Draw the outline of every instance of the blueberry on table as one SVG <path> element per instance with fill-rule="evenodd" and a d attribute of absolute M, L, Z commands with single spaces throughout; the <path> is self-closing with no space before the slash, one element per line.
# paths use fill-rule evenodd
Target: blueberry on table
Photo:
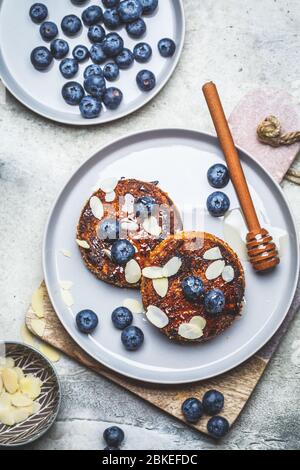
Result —
<path fill-rule="evenodd" d="M 158 4 L 158 0 L 140 0 L 140 2 L 142 6 L 142 14 L 144 15 L 148 15 L 153 13 L 157 8 Z"/>
<path fill-rule="evenodd" d="M 90 50 L 90 54 L 92 61 L 96 64 L 102 64 L 107 60 L 107 56 L 104 51 L 103 48 L 103 44 L 101 43 L 96 43 L 94 44 L 93 44 Z"/>
<path fill-rule="evenodd" d="M 125 48 L 115 57 L 115 61 L 119 68 L 122 69 L 127 69 L 131 66 L 134 61 L 134 56 L 132 52 L 129 49 Z"/>
<path fill-rule="evenodd" d="M 205 292 L 204 285 L 204 284 L 200 277 L 190 276 L 183 279 L 182 283 L 182 287 L 184 295 L 187 300 L 195 302 L 196 301 L 202 300 Z"/>
<path fill-rule="evenodd" d="M 113 242 L 117 239 L 119 238 L 120 228 L 120 226 L 119 221 L 114 218 L 109 218 L 104 220 L 103 220 L 99 226 L 98 225 L 97 235 L 100 240 Z"/>
<path fill-rule="evenodd" d="M 116 426 L 113 426 L 106 429 L 105 430 L 103 434 L 104 439 L 106 443 L 107 443 L 109 447 L 114 448 L 119 447 L 122 443 L 125 437 L 124 433 L 122 429 Z"/>
<path fill-rule="evenodd" d="M 85 96 L 82 100 L 79 106 L 82 117 L 86 119 L 93 119 L 99 117 L 100 114 L 102 109 L 102 105 L 100 101 L 97 99 L 91 96 Z"/>
<path fill-rule="evenodd" d="M 107 8 L 111 8 L 118 7 L 118 6 L 120 2 L 120 0 L 102 0 L 103 5 Z"/>
<path fill-rule="evenodd" d="M 104 39 L 106 35 L 106 33 L 104 29 L 101 25 L 97 24 L 95 25 L 91 25 L 89 28 L 88 33 L 88 37 L 91 42 L 97 43 L 101 43 Z"/>
<path fill-rule="evenodd" d="M 118 55 L 123 49 L 124 45 L 124 42 L 120 35 L 116 33 L 109 33 L 105 38 L 102 44 L 103 50 L 106 56 L 109 57 L 114 57 Z"/>
<path fill-rule="evenodd" d="M 141 70 L 137 75 L 136 80 L 137 84 L 141 91 L 147 92 L 151 91 L 155 88 L 156 84 L 156 78 L 153 72 L 152 72 L 148 70 Z"/>
<path fill-rule="evenodd" d="M 103 102 L 107 109 L 112 110 L 116 110 L 120 105 L 123 99 L 123 93 L 118 88 L 112 87 L 107 89 L 106 90 L 103 96 Z"/>
<path fill-rule="evenodd" d="M 61 23 L 61 27 L 64 33 L 68 36 L 72 37 L 76 35 L 81 31 L 82 27 L 82 23 L 80 19 L 75 15 L 68 15 L 63 18 L 63 19 Z"/>
<path fill-rule="evenodd" d="M 127 327 L 131 325 L 133 321 L 133 317 L 132 313 L 128 308 L 124 307 L 118 307 L 112 312 L 112 316 L 111 316 L 114 326 L 118 329 L 123 330 Z"/>
<path fill-rule="evenodd" d="M 145 33 L 147 28 L 146 25 L 145 21 L 141 18 L 138 18 L 137 20 L 131 23 L 128 23 L 126 26 L 126 30 L 129 36 L 133 38 L 134 39 L 138 39 L 142 37 Z"/>
<path fill-rule="evenodd" d="M 67 55 L 69 52 L 69 46 L 67 42 L 65 40 L 61 39 L 55 39 L 51 42 L 50 47 L 50 49 L 52 54 L 55 59 L 60 60 L 67 56 Z"/>
<path fill-rule="evenodd" d="M 221 412 L 224 406 L 224 395 L 220 392 L 216 390 L 208 390 L 204 395 L 202 402 L 205 413 L 211 416 L 216 415 Z"/>
<path fill-rule="evenodd" d="M 207 424 L 207 429 L 210 435 L 216 438 L 221 438 L 225 436 L 228 432 L 230 427 L 228 420 L 223 417 L 219 416 L 215 416 L 211 418 L 210 419 Z"/>
<path fill-rule="evenodd" d="M 161 56 L 165 58 L 169 58 L 173 56 L 176 50 L 176 46 L 175 42 L 171 39 L 167 38 L 164 38 L 160 40 L 158 44 L 158 49 L 160 53 Z"/>
<path fill-rule="evenodd" d="M 205 295 L 204 301 L 206 312 L 212 316 L 215 316 L 221 314 L 224 309 L 225 305 L 225 298 L 224 294 L 221 290 L 217 289 L 214 289 L 210 291 Z"/>
<path fill-rule="evenodd" d="M 230 176 L 228 170 L 226 166 L 218 163 L 209 168 L 207 175 L 208 181 L 211 186 L 218 189 L 223 188 L 229 183 Z"/>
<path fill-rule="evenodd" d="M 127 240 L 118 240 L 113 243 L 111 251 L 111 257 L 113 262 L 118 265 L 125 265 L 133 258 L 135 254 L 135 250 L 132 244 Z"/>
<path fill-rule="evenodd" d="M 39 71 L 43 71 L 49 68 L 53 60 L 53 57 L 50 51 L 45 47 L 41 46 L 42 47 L 37 47 L 32 51 L 31 56 L 31 62 L 35 69 Z"/>
<path fill-rule="evenodd" d="M 79 312 L 76 317 L 76 323 L 79 330 L 81 332 L 85 334 L 90 334 L 95 330 L 98 325 L 98 318 L 96 314 L 93 311 L 89 310 L 84 310 L 80 312 Z"/>
<path fill-rule="evenodd" d="M 132 22 L 136 20 L 141 16 L 142 12 L 142 5 L 140 1 L 141 0 L 125 0 L 120 2 L 120 4 L 118 8 L 118 12 L 122 22 L 124 23 L 128 23 Z"/>
<path fill-rule="evenodd" d="M 74 77 L 77 73 L 79 69 L 79 68 L 78 64 L 76 60 L 72 58 L 67 58 L 62 60 L 59 67 L 60 69 L 60 71 L 64 78 L 70 79 Z"/>
<path fill-rule="evenodd" d="M 196 398 L 191 397 L 185 400 L 182 405 L 182 412 L 187 422 L 192 423 L 197 423 L 199 420 L 203 415 L 203 407 L 201 401 Z"/>
<path fill-rule="evenodd" d="M 137 327 L 133 326 L 128 326 L 130 327 L 125 328 L 122 333 L 121 336 L 121 340 L 126 350 L 131 351 L 135 351 L 139 349 L 142 345 L 144 341 L 144 335 L 141 329 Z"/>
<path fill-rule="evenodd" d="M 48 10 L 46 6 L 44 4 L 40 3 L 36 3 L 32 5 L 29 12 L 31 18 L 34 23 L 39 24 L 41 23 L 47 18 L 48 14 Z"/>
<path fill-rule="evenodd" d="M 93 75 L 97 75 L 104 76 L 102 69 L 99 65 L 95 64 L 91 64 L 85 69 L 84 74 L 84 79 L 86 79 L 91 76 Z"/>
<path fill-rule="evenodd" d="M 207 202 L 207 208 L 210 214 L 211 215 L 215 217 L 220 217 L 224 216 L 227 211 L 229 210 L 230 206 L 230 201 L 227 195 L 220 191 L 218 191 L 213 193 L 208 197 Z"/>
<path fill-rule="evenodd" d="M 120 17 L 116 8 L 111 8 L 106 10 L 105 10 L 103 14 L 103 21 L 105 26 L 109 29 L 114 30 L 112 29 L 117 29 L 117 28 L 122 25 Z"/>
<path fill-rule="evenodd" d="M 89 77 L 84 81 L 84 87 L 88 94 L 89 94 L 94 97 L 99 99 L 102 98 L 105 92 L 106 88 L 106 83 L 104 77 L 100 75 L 93 75 Z"/>
<path fill-rule="evenodd" d="M 141 63 L 145 63 L 149 61 L 152 55 L 152 49 L 150 45 L 144 42 L 141 42 L 136 45 L 133 50 L 134 57 L 137 62 Z"/>
<path fill-rule="evenodd" d="M 142 196 L 135 201 L 134 208 L 135 216 L 138 218 L 144 219 L 149 217 L 153 214 L 156 203 L 155 199 L 153 197 L 147 196 Z"/>
<path fill-rule="evenodd" d="M 90 26 L 94 24 L 96 24 L 102 21 L 103 17 L 103 13 L 102 8 L 96 5 L 92 5 L 84 10 L 82 14 L 82 19 L 84 23 L 86 26 Z"/>
<path fill-rule="evenodd" d="M 75 60 L 80 63 L 85 61 L 88 60 L 89 56 L 90 56 L 89 51 L 87 47 L 83 45 L 77 45 L 73 50 L 72 54 Z"/>
<path fill-rule="evenodd" d="M 53 40 L 58 34 L 58 29 L 55 23 L 54 23 L 50 21 L 46 21 L 40 25 L 40 32 L 41 36 L 45 41 L 49 42 Z"/>
<path fill-rule="evenodd" d="M 85 94 L 84 91 L 83 87 L 79 83 L 72 81 L 74 82 L 69 82 L 64 85 L 62 89 L 62 95 L 65 101 L 70 105 L 79 105 Z"/>
<path fill-rule="evenodd" d="M 119 76 L 119 67 L 113 62 L 111 62 L 106 64 L 103 70 L 103 73 L 106 80 L 111 81 L 115 81 Z"/>

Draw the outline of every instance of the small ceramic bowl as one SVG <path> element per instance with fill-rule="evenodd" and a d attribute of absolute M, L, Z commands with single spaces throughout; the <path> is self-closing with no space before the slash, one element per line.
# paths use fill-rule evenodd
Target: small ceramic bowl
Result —
<path fill-rule="evenodd" d="M 22 343 L 12 342 L 0 342 L 0 356 L 9 357 L 15 360 L 16 367 L 21 367 L 25 375 L 32 374 L 41 379 L 43 383 L 41 394 L 37 400 L 41 406 L 40 411 L 33 415 L 23 422 L 12 426 L 7 426 L 0 423 L 0 447 L 13 447 L 25 445 L 31 443 L 39 438 L 48 431 L 55 421 L 60 407 L 61 399 L 61 390 L 58 376 L 54 368 L 47 358 L 35 349 Z"/>

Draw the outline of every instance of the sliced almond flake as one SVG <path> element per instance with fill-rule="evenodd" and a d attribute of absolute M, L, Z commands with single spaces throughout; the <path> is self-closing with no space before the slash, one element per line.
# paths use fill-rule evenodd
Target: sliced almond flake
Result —
<path fill-rule="evenodd" d="M 4 390 L 0 396 L 0 412 L 10 407 L 11 405 L 11 395 L 5 391 Z"/>
<path fill-rule="evenodd" d="M 70 258 L 72 257 L 70 256 L 72 256 L 70 251 L 68 250 L 61 250 L 61 252 L 63 255 L 64 256 Z"/>
<path fill-rule="evenodd" d="M 69 281 L 65 280 L 67 281 L 59 281 L 59 286 L 60 284 L 61 289 L 66 290 L 70 290 L 72 288 L 73 284 L 73 282 Z"/>
<path fill-rule="evenodd" d="M 155 326 L 160 329 L 166 327 L 169 323 L 169 319 L 165 312 L 164 312 L 156 306 L 150 305 L 147 310 L 146 312 L 146 316 L 149 322 L 151 323 Z"/>
<path fill-rule="evenodd" d="M 110 259 L 111 259 L 111 251 L 108 249 L 104 249 L 103 248 L 102 253 Z"/>
<path fill-rule="evenodd" d="M 126 214 L 131 214 L 134 210 L 134 204 L 135 200 L 133 196 L 129 193 L 126 193 L 124 199 L 124 203 L 122 206 L 122 212 L 124 212 Z"/>
<path fill-rule="evenodd" d="M 100 199 L 96 196 L 92 196 L 89 202 L 92 213 L 94 216 L 96 218 L 100 220 L 103 218 L 104 212 L 104 208 L 102 203 Z"/>
<path fill-rule="evenodd" d="M 143 225 L 144 230 L 148 233 L 153 236 L 158 237 L 161 235 L 162 229 L 159 225 L 157 220 L 156 217 L 152 216 L 150 216 L 150 217 L 144 220 Z"/>
<path fill-rule="evenodd" d="M 170 259 L 163 268 L 163 273 L 164 277 L 170 277 L 176 275 L 182 265 L 182 260 L 178 257 L 174 257 Z"/>
<path fill-rule="evenodd" d="M 30 398 L 25 394 L 18 392 L 11 396 L 11 402 L 13 406 L 20 408 L 20 407 L 24 407 L 31 406 L 33 402 L 31 398 Z"/>
<path fill-rule="evenodd" d="M 31 320 L 31 326 L 33 330 L 37 335 L 38 336 L 42 338 L 44 334 L 46 326 L 46 324 L 44 320 L 38 319 L 35 319 Z"/>
<path fill-rule="evenodd" d="M 205 327 L 207 323 L 205 319 L 206 318 L 204 318 L 200 316 L 195 316 L 190 320 L 189 324 L 195 325 L 199 327 L 200 329 L 204 330 Z"/>
<path fill-rule="evenodd" d="M 13 413 L 13 408 L 11 407 L 9 408 L 5 409 L 7 410 L 0 411 L 0 422 L 5 425 L 8 426 L 13 426 L 15 423 L 15 421 Z"/>
<path fill-rule="evenodd" d="M 6 368 L 2 370 L 2 376 L 3 384 L 5 389 L 8 393 L 13 394 L 17 392 L 19 387 L 18 382 L 18 376 L 16 372 L 12 369 L 8 368 Z"/>
<path fill-rule="evenodd" d="M 232 266 L 230 265 L 226 265 L 222 272 L 222 277 L 225 282 L 228 283 L 232 282 L 235 276 L 234 270 Z"/>
<path fill-rule="evenodd" d="M 43 318 L 44 316 L 44 302 L 43 297 L 44 299 L 44 293 L 42 288 L 40 287 L 33 293 L 31 303 L 32 308 L 35 314 L 38 318 Z"/>
<path fill-rule="evenodd" d="M 103 192 L 108 193 L 112 193 L 115 189 L 118 183 L 118 179 L 113 177 L 114 178 L 108 178 L 99 183 L 99 187 Z"/>
<path fill-rule="evenodd" d="M 147 267 L 142 270 L 142 273 L 144 277 L 151 279 L 157 279 L 165 277 L 163 273 L 163 268 L 154 266 L 156 267 Z"/>
<path fill-rule="evenodd" d="M 225 261 L 221 260 L 219 260 L 211 263 L 208 267 L 205 274 L 208 281 L 209 280 L 213 280 L 217 278 L 221 275 L 223 270 L 225 266 Z"/>
<path fill-rule="evenodd" d="M 49 345 L 44 343 L 42 343 L 39 348 L 42 354 L 43 354 L 52 362 L 58 362 L 60 359 L 60 354 L 57 352 L 58 351 Z"/>
<path fill-rule="evenodd" d="M 116 197 L 116 193 L 113 191 L 111 192 L 106 194 L 105 198 L 106 202 L 108 202 L 109 203 L 114 201 Z"/>
<path fill-rule="evenodd" d="M 18 424 L 23 422 L 27 420 L 30 415 L 30 413 L 27 408 L 23 407 L 25 408 L 16 408 L 12 409 L 12 414 L 14 421 L 15 424 Z"/>
<path fill-rule="evenodd" d="M 130 284 L 134 284 L 138 282 L 139 282 L 142 272 L 141 274 L 141 269 L 137 261 L 133 259 L 126 264 L 125 271 L 125 277 L 126 281 Z"/>
<path fill-rule="evenodd" d="M 21 327 L 21 335 L 23 342 L 29 345 L 34 345 L 35 343 L 35 339 L 31 332 L 30 332 L 25 324 L 24 323 Z"/>
<path fill-rule="evenodd" d="M 71 292 L 63 289 L 61 289 L 61 296 L 63 301 L 67 307 L 70 307 L 74 305 L 74 300 L 72 295 Z"/>
<path fill-rule="evenodd" d="M 123 306 L 129 309 L 132 313 L 136 314 L 140 314 L 145 312 L 144 308 L 142 304 L 142 303 L 135 299 L 132 299 L 128 298 L 123 301 Z"/>
<path fill-rule="evenodd" d="M 83 240 L 76 239 L 76 241 L 79 247 L 80 246 L 82 248 L 86 249 L 90 249 L 90 247 L 87 241 Z"/>
<path fill-rule="evenodd" d="M 18 381 L 19 381 L 24 378 L 24 374 L 23 370 L 19 367 L 15 367 L 13 370 L 15 371 L 18 377 Z"/>
<path fill-rule="evenodd" d="M 195 340 L 200 338 L 203 336 L 203 332 L 201 328 L 194 324 L 188 323 L 184 323 L 182 324 L 181 324 L 178 330 L 179 335 L 184 338 L 190 340 Z"/>
<path fill-rule="evenodd" d="M 42 382 L 37 378 L 33 376 L 26 376 L 25 378 L 20 381 L 20 387 L 21 391 L 33 400 L 35 400 L 41 394 L 41 390 Z"/>
<path fill-rule="evenodd" d="M 219 247 L 213 247 L 205 252 L 203 256 L 203 259 L 208 260 L 215 260 L 222 259 L 222 255 Z"/>
<path fill-rule="evenodd" d="M 135 222 L 128 219 L 123 219 L 121 222 L 121 226 L 122 230 L 130 232 L 136 231 L 139 229 L 139 225 Z"/>
<path fill-rule="evenodd" d="M 153 287 L 157 294 L 162 298 L 164 298 L 166 295 L 167 294 L 169 285 L 168 278 L 162 278 L 158 279 L 153 279 L 152 284 L 153 282 Z"/>

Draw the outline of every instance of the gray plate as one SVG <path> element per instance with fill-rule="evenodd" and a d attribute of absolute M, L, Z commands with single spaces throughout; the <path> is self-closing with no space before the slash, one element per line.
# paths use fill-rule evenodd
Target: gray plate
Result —
<path fill-rule="evenodd" d="M 213 191 L 206 180 L 206 172 L 211 165 L 224 159 L 216 138 L 200 132 L 176 129 L 163 129 L 139 133 L 119 140 L 101 150 L 80 167 L 65 187 L 55 203 L 47 225 L 44 242 L 43 257 L 45 279 L 52 303 L 64 326 L 77 343 L 95 359 L 121 374 L 145 381 L 161 383 L 181 383 L 202 380 L 222 373 L 238 365 L 251 356 L 270 339 L 284 319 L 294 295 L 299 269 L 299 259 L 296 229 L 290 210 L 280 187 L 252 157 L 241 150 L 241 157 L 256 205 L 264 215 L 269 215 L 271 224 L 286 230 L 289 236 L 285 252 L 278 269 L 266 275 L 256 275 L 247 262 L 243 262 L 246 274 L 246 304 L 243 317 L 221 336 L 205 344 L 195 345 L 179 345 L 171 342 L 145 320 L 144 315 L 135 315 L 134 324 L 141 327 L 145 334 L 145 343 L 139 351 L 131 353 L 125 351 L 120 340 L 120 333 L 113 326 L 110 318 L 112 310 L 123 303 L 124 298 L 140 298 L 139 292 L 115 288 L 98 280 L 85 268 L 75 241 L 76 227 L 82 206 L 90 196 L 100 179 L 112 176 L 137 178 L 148 181 L 159 180 L 161 186 L 181 209 L 188 204 L 204 207 L 207 197 Z M 74 318 L 76 313 L 85 308 L 91 308 L 99 314 L 100 326 L 92 336 L 84 336 L 76 330 Z M 222 220 L 210 217 L 203 208 L 203 217 L 196 227 L 223 237 Z M 72 291 L 75 303 L 72 308 L 66 307 L 61 297 L 59 280 L 68 280 L 74 283 Z M 231 182 L 225 190 L 231 200 L 232 208 L 239 206 Z M 69 259 L 62 255 L 61 250 L 69 250 L 72 255 Z M 188 219 L 184 225 L 190 229 Z"/>
<path fill-rule="evenodd" d="M 27 13 L 34 0 L 0 0 L 0 75 L 5 85 L 16 98 L 29 108 L 45 117 L 61 123 L 76 125 L 91 125 L 109 122 L 127 115 L 135 111 L 147 103 L 157 95 L 170 78 L 179 60 L 183 47 L 185 31 L 185 21 L 182 0 L 161 0 L 158 11 L 152 16 L 144 17 L 148 27 L 146 35 L 141 40 L 149 43 L 153 49 L 153 56 L 149 64 L 141 64 L 135 63 L 128 71 L 121 71 L 120 78 L 109 86 L 117 86 L 124 92 L 124 99 L 119 109 L 115 111 L 103 110 L 99 118 L 90 120 L 82 119 L 78 107 L 73 107 L 66 104 L 61 96 L 61 90 L 66 80 L 60 74 L 58 61 L 55 61 L 48 72 L 40 73 L 33 68 L 30 61 L 30 54 L 33 48 L 39 45 L 48 45 L 41 38 L 39 32 L 39 26 L 34 24 Z M 60 27 L 61 19 L 67 14 L 73 13 L 79 16 L 87 5 L 99 4 L 99 1 L 92 0 L 83 7 L 75 7 L 70 0 L 45 0 L 41 3 L 47 4 L 49 11 L 49 19 L 54 21 L 59 27 L 59 37 L 64 37 Z M 153 71 L 157 78 L 157 86 L 151 93 L 144 93 L 139 90 L 136 84 L 136 75 L 138 71 L 146 68 Z M 176 52 L 172 59 L 165 59 L 160 56 L 157 47 L 157 42 L 163 37 L 172 37 L 178 46 Z M 85 26 L 82 32 L 77 38 L 66 38 L 70 46 L 70 53 L 77 44 L 91 45 L 87 37 L 87 30 Z M 138 41 L 130 39 L 125 30 L 121 29 L 118 33 L 124 38 L 125 46 L 132 49 Z M 92 61 L 80 65 L 80 71 L 74 80 L 83 82 L 83 70 Z"/>

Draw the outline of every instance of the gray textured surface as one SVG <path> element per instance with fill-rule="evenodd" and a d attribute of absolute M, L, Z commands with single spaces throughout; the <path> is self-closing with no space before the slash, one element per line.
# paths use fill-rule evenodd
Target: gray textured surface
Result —
<path fill-rule="evenodd" d="M 218 84 L 228 113 L 245 93 L 260 84 L 287 89 L 299 100 L 300 96 L 299 26 L 300 13 L 298 0 L 252 0 L 248 3 L 237 0 L 185 0 L 187 23 L 186 43 L 182 59 L 174 77 L 160 95 L 144 109 L 129 118 L 104 127 L 77 129 L 56 125 L 31 113 L 0 89 L 0 192 L 1 202 L 0 217 L 1 236 L 0 241 L 1 259 L 0 282 L 0 339 L 20 339 L 19 331 L 33 290 L 41 280 L 41 243 L 44 224 L 51 205 L 57 193 L 78 165 L 101 146 L 115 138 L 136 130 L 167 126 L 185 126 L 212 131 L 212 126 L 200 92 L 200 86 L 206 79 L 214 79 Z M 64 398 L 59 420 L 50 433 L 34 445 L 35 449 L 102 448 L 101 431 L 112 422 L 122 424 L 127 436 L 125 449 L 213 449 L 217 448 L 238 449 L 300 449 L 300 443 L 300 320 L 299 315 L 292 325 L 264 377 L 243 414 L 230 434 L 221 444 L 216 444 L 111 384 L 65 359 L 57 365 L 62 381 Z M 285 181 L 284 189 L 293 209 L 300 229 L 300 188 Z M 300 169 L 300 160 L 294 164 Z"/>

